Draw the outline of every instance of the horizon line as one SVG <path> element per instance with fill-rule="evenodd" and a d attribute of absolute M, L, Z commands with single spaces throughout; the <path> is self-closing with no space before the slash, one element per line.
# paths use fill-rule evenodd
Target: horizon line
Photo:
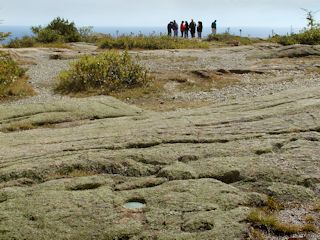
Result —
<path fill-rule="evenodd" d="M 156 25 L 152 26 L 132 25 L 125 26 L 125 25 L 120 26 L 112 25 L 76 25 L 77 28 L 82 27 L 104 27 L 117 28 L 115 27 L 122 28 L 139 28 L 137 27 L 146 28 L 153 28 L 151 27 L 160 28 L 164 28 L 168 27 L 165 25 Z M 299 26 L 254 26 L 246 25 L 248 26 L 230 25 L 231 26 L 225 25 L 221 25 L 220 28 L 263 28 L 295 28 L 293 29 L 300 28 L 305 28 L 307 27 Z M 0 28 L 3 27 L 26 27 L 39 26 L 37 25 L 12 25 L 0 24 Z M 210 28 L 209 24 L 208 26 L 207 24 L 208 28 Z"/>

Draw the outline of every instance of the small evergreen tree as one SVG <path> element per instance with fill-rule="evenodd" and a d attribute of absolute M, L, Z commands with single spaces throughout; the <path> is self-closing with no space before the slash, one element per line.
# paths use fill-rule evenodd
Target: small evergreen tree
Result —
<path fill-rule="evenodd" d="M 81 38 L 79 32 L 74 23 L 75 22 L 70 22 L 66 19 L 65 19 L 58 17 L 53 20 L 44 28 L 41 26 L 36 26 L 31 28 L 32 32 L 36 35 L 37 40 L 41 42 L 46 42 L 46 43 L 58 41 L 71 42 L 75 42 L 80 41 Z"/>

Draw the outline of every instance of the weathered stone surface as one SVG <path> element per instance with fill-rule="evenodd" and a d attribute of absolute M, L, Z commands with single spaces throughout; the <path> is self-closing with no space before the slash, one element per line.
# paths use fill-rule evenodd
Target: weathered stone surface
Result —
<path fill-rule="evenodd" d="M 266 193 L 287 201 L 308 202 L 319 196 L 320 105 L 320 87 L 289 91 L 248 101 L 235 101 L 196 109 L 162 113 L 145 112 L 109 98 L 94 98 L 73 100 L 78 104 L 57 102 L 42 104 L 0 108 L 1 129 L 5 129 L 7 125 L 26 119 L 32 123 L 39 123 L 39 114 L 42 122 L 77 121 L 81 119 L 93 119 L 68 126 L 55 125 L 55 128 L 38 128 L 26 131 L 0 133 L 0 239 L 7 239 L 192 239 L 243 239 L 247 230 L 246 218 L 251 207 L 264 205 L 266 201 Z M 122 205 L 133 200 L 144 202 L 146 206 L 143 210 L 127 210 Z M 58 110 L 67 115 L 54 115 Z"/>
<path fill-rule="evenodd" d="M 291 45 L 293 46 L 288 46 L 282 47 L 278 49 L 271 51 L 271 53 L 264 56 L 267 58 L 295 58 L 311 56 L 320 56 L 320 50 L 319 46 L 301 45 Z"/>
<path fill-rule="evenodd" d="M 91 97 L 93 98 L 81 99 L 74 99 L 64 100 L 39 104 L 35 104 L 11 106 L 0 106 L 0 130 L 4 131 L 14 127 L 25 126 L 39 126 L 69 122 L 80 120 L 91 119 L 91 120 L 105 118 L 113 118 L 137 115 L 143 111 L 138 108 L 122 103 L 122 102 L 111 97 Z"/>

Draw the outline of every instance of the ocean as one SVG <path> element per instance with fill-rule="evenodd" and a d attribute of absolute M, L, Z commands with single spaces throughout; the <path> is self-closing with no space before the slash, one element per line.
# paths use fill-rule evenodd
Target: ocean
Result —
<path fill-rule="evenodd" d="M 273 34 L 271 33 L 282 35 L 290 34 L 292 32 L 298 32 L 300 29 L 294 29 L 290 27 L 286 28 L 285 27 L 281 28 L 263 27 L 229 27 L 231 28 L 224 27 L 218 28 L 218 33 L 222 33 L 227 31 L 231 33 L 231 34 L 240 35 L 240 28 L 242 31 L 242 36 L 250 37 L 267 38 Z M 114 36 L 126 34 L 125 35 L 135 34 L 134 35 L 140 34 L 147 35 L 165 35 L 167 31 L 165 26 L 163 27 L 94 27 L 94 31 L 99 33 L 110 34 Z M 23 36 L 31 36 L 32 34 L 31 29 L 30 31 L 31 26 L 8 26 L 0 25 L 0 32 L 11 32 L 12 34 L 4 43 L 9 41 L 10 39 L 18 37 L 19 38 Z M 207 36 L 211 31 L 212 29 L 204 27 L 203 37 Z"/>

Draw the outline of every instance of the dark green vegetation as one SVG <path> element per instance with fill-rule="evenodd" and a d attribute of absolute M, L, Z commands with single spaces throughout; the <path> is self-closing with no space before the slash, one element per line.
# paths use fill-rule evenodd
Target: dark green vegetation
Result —
<path fill-rule="evenodd" d="M 42 26 L 32 27 L 32 30 L 36 37 L 36 40 L 40 42 L 46 43 L 50 43 L 59 41 L 64 42 L 76 42 L 81 40 L 79 32 L 74 23 L 75 22 L 69 22 L 68 20 L 58 17 L 51 21 L 47 26 L 43 28 Z"/>
<path fill-rule="evenodd" d="M 79 61 L 72 63 L 69 70 L 61 73 L 59 79 L 56 89 L 58 92 L 67 93 L 92 92 L 103 94 L 120 91 L 121 90 L 145 86 L 148 82 L 147 71 L 141 66 L 133 62 L 133 61 L 127 52 L 121 53 L 115 51 L 111 51 L 95 56 L 84 56 Z"/>
<path fill-rule="evenodd" d="M 6 33 L 0 32 L 0 42 L 4 40 L 9 36 L 10 36 L 10 33 Z"/>
<path fill-rule="evenodd" d="M 212 42 L 216 42 L 231 45 L 237 45 L 235 46 L 242 45 L 249 45 L 263 41 L 262 39 L 245 37 L 238 36 L 225 32 L 227 33 L 217 34 L 210 34 L 207 39 L 207 41 Z"/>
<path fill-rule="evenodd" d="M 320 44 L 320 28 L 315 28 L 308 30 L 298 34 L 293 34 L 286 36 L 281 36 L 277 35 L 271 38 L 270 37 L 270 41 L 284 45 L 304 44 L 311 45 L 316 45 Z"/>
<path fill-rule="evenodd" d="M 57 41 L 58 42 L 46 43 L 38 42 L 36 38 L 35 37 L 25 36 L 21 38 L 19 38 L 11 39 L 8 44 L 5 45 L 5 47 L 12 48 L 24 48 L 37 47 L 42 48 L 40 47 L 49 48 L 70 48 L 70 46 L 63 42 Z"/>
<path fill-rule="evenodd" d="M 150 49 L 148 50 L 157 49 L 188 49 L 205 48 L 209 48 L 209 44 L 205 42 L 202 42 L 194 40 L 190 40 L 178 38 L 173 38 L 165 36 L 121 36 L 116 38 L 109 36 L 100 40 L 99 47 L 103 49 Z"/>
<path fill-rule="evenodd" d="M 23 36 L 25 37 L 19 38 L 11 39 L 7 45 L 6 46 L 6 47 L 13 48 L 21 48 L 34 47 L 36 43 L 36 39 L 33 37 L 27 36 Z"/>
<path fill-rule="evenodd" d="M 53 20 L 45 27 L 39 26 L 31 28 L 35 36 L 25 36 L 21 38 L 16 38 L 11 40 L 5 47 L 14 48 L 41 47 L 61 47 L 63 48 L 67 46 L 63 43 L 78 42 L 82 40 L 82 36 L 79 31 L 76 27 L 74 23 L 62 18 L 57 17 Z M 88 34 L 88 31 L 81 30 L 83 34 Z M 88 39 L 88 35 L 84 35 L 87 37 Z"/>
<path fill-rule="evenodd" d="M 0 98 L 4 98 L 16 96 L 16 97 L 32 95 L 35 94 L 31 87 L 27 82 L 27 79 L 25 75 L 25 69 L 21 68 L 10 56 L 10 55 L 6 53 L 0 52 Z"/>

